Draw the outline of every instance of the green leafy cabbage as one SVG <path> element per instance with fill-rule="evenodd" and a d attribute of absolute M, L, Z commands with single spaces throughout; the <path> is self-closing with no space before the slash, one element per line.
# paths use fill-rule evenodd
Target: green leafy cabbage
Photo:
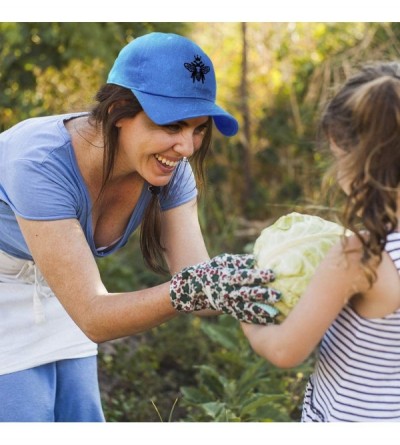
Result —
<path fill-rule="evenodd" d="M 276 273 L 276 280 L 271 285 L 282 293 L 281 301 L 273 305 L 280 311 L 279 322 L 283 319 L 293 307 L 304 292 L 316 268 L 332 246 L 336 243 L 345 232 L 342 226 L 330 221 L 325 220 L 320 217 L 293 212 L 280 218 L 272 225 L 263 230 L 254 245 L 254 254 L 257 268 L 270 268 Z"/>

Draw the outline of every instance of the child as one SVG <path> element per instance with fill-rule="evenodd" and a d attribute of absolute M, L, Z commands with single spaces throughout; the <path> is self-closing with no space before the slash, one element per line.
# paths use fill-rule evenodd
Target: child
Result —
<path fill-rule="evenodd" d="M 399 229 L 400 207 L 400 63 L 382 63 L 364 67 L 358 74 L 350 78 L 329 104 L 322 118 L 322 130 L 328 141 L 334 157 L 338 183 L 347 196 L 342 216 L 344 226 L 353 231 L 355 235 L 333 247 L 321 264 L 301 299 L 281 324 L 265 326 L 242 323 L 242 328 L 255 352 L 281 368 L 293 367 L 304 361 L 320 342 L 319 354 L 316 368 L 307 385 L 301 421 L 329 422 L 334 421 L 400 421 L 400 234 Z M 362 222 L 363 230 L 359 228 L 358 222 Z"/>

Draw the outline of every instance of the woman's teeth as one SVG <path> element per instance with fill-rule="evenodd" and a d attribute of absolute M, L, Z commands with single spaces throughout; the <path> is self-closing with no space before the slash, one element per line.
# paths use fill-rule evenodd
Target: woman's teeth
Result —
<path fill-rule="evenodd" d="M 177 165 L 178 165 L 178 161 L 170 161 L 161 156 L 157 154 L 155 155 L 154 155 L 157 160 L 163 164 L 167 166 L 174 167 Z"/>

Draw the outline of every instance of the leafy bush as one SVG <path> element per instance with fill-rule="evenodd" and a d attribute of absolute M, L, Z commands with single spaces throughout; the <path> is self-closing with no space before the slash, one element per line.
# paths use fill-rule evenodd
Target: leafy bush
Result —
<path fill-rule="evenodd" d="M 186 316 L 182 316 L 144 334 L 108 343 L 101 346 L 99 355 L 100 381 L 103 404 L 107 422 L 154 422 L 159 421 L 204 422 L 246 422 L 265 421 L 286 422 L 299 420 L 304 388 L 313 359 L 293 370 L 281 370 L 274 367 L 253 353 L 235 320 L 227 316 L 222 316 L 215 320 Z"/>
<path fill-rule="evenodd" d="M 99 377 L 104 409 L 107 421 L 134 422 L 169 420 L 175 421 L 184 419 L 186 415 L 186 409 L 180 406 L 180 385 L 192 385 L 194 380 L 193 363 L 207 363 L 210 352 L 215 348 L 202 333 L 200 327 L 202 322 L 196 317 L 183 315 L 145 333 L 101 345 L 99 357 Z"/>
<path fill-rule="evenodd" d="M 217 321 L 202 320 L 201 330 L 211 341 L 219 345 L 217 349 L 210 353 L 206 362 L 195 366 L 195 372 L 196 385 L 183 386 L 181 390 L 183 397 L 182 402 L 188 411 L 186 421 L 248 422 L 263 421 L 297 421 L 300 417 L 300 412 L 305 384 L 311 369 L 313 359 L 293 370 L 281 370 L 271 365 L 261 358 L 255 355 L 234 319 L 222 315 Z"/>

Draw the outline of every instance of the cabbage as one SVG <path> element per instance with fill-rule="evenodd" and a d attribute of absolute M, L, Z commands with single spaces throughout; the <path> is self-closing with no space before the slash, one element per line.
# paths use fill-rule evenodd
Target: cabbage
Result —
<path fill-rule="evenodd" d="M 270 268 L 275 272 L 276 278 L 272 287 L 282 292 L 281 301 L 273 305 L 280 311 L 279 322 L 283 319 L 290 311 L 304 292 L 316 268 L 332 246 L 336 243 L 345 232 L 342 226 L 315 216 L 293 212 L 280 218 L 272 225 L 263 230 L 254 245 L 255 267 L 260 268 Z"/>

